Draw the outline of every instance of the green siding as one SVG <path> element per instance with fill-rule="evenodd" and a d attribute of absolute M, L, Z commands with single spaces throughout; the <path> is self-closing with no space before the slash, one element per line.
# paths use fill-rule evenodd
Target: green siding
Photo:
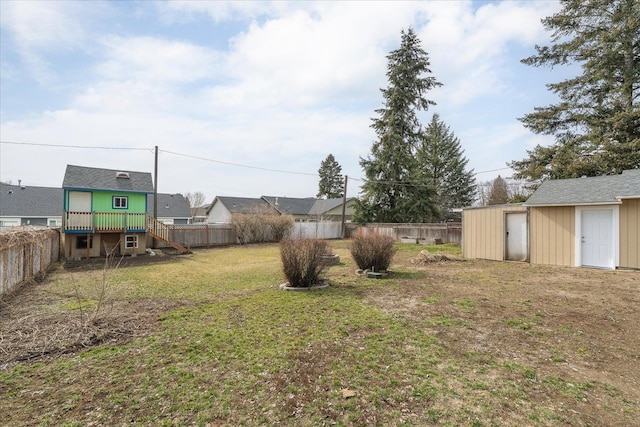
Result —
<path fill-rule="evenodd" d="M 147 198 L 146 194 L 134 193 L 110 192 L 93 191 L 93 212 L 117 212 L 124 213 L 122 212 L 135 213 L 146 213 L 146 204 Z M 128 209 L 114 209 L 112 206 L 114 196 L 123 197 L 128 197 Z"/>

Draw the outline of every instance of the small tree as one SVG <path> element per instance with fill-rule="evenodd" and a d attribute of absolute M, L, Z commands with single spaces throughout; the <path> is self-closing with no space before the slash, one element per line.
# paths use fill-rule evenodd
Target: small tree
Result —
<path fill-rule="evenodd" d="M 327 252 L 327 245 L 325 241 L 317 239 L 283 239 L 280 244 L 281 257 L 283 268 L 283 272 L 291 287 L 311 287 L 320 283 L 321 279 L 320 276 L 327 265 L 322 256 Z"/>
<path fill-rule="evenodd" d="M 205 202 L 205 194 L 199 191 L 195 191 L 197 192 L 188 192 L 184 194 L 184 196 L 190 208 L 194 208 L 202 206 Z"/>
<path fill-rule="evenodd" d="M 343 197 L 344 191 L 344 185 L 342 173 L 342 168 L 338 162 L 337 162 L 332 154 L 329 154 L 326 159 L 322 162 L 318 173 L 320 178 L 319 183 L 319 190 L 316 197 L 330 199 Z"/>
<path fill-rule="evenodd" d="M 493 182 L 492 186 L 489 192 L 488 199 L 488 205 L 495 205 L 504 204 L 509 201 L 509 193 L 507 185 L 505 180 L 499 175 Z"/>

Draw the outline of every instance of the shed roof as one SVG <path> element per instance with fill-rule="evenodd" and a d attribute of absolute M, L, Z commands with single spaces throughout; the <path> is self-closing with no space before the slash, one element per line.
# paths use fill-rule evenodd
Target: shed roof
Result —
<path fill-rule="evenodd" d="M 186 200 L 182 194 L 176 194 L 158 193 L 158 208 L 157 216 L 160 218 L 191 218 L 191 211 Z M 153 215 L 154 203 L 154 195 L 150 193 L 147 197 L 147 213 Z"/>
<path fill-rule="evenodd" d="M 22 186 L 0 183 L 0 216 L 5 217 L 43 217 L 62 216 L 63 208 L 63 188 Z"/>
<path fill-rule="evenodd" d="M 63 182 L 63 188 L 68 189 L 77 189 L 100 190 L 130 192 L 153 193 L 154 189 L 151 173 L 145 172 L 128 171 L 87 167 L 71 165 L 67 165 Z M 128 174 L 129 178 L 116 178 L 119 171 Z"/>
<path fill-rule="evenodd" d="M 606 176 L 553 180 L 545 181 L 529 198 L 523 205 L 527 206 L 558 206 L 620 203 L 621 198 L 640 198 L 640 168 L 632 170 L 625 170 L 622 174 Z"/>

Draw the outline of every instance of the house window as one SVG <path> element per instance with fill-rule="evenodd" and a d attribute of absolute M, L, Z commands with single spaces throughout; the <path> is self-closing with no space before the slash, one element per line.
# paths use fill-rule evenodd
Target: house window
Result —
<path fill-rule="evenodd" d="M 128 205 L 128 197 L 118 196 L 113 196 L 113 208 L 116 209 L 127 209 Z"/>
<path fill-rule="evenodd" d="M 126 235 L 125 238 L 125 248 L 130 249 L 134 248 L 138 248 L 138 236 L 136 235 Z"/>
<path fill-rule="evenodd" d="M 79 249 L 86 249 L 87 247 L 92 248 L 92 237 L 90 236 L 77 236 L 76 241 L 76 248 Z"/>

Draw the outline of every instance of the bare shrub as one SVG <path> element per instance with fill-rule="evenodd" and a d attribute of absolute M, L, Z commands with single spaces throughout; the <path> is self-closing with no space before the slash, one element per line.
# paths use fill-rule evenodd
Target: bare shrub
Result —
<path fill-rule="evenodd" d="M 255 206 L 245 212 L 236 212 L 231 215 L 231 219 L 232 223 L 235 228 L 240 244 L 253 243 L 258 243 L 270 241 L 280 242 L 283 238 L 287 238 L 294 223 L 292 215 L 283 215 L 268 206 Z"/>
<path fill-rule="evenodd" d="M 288 215 L 271 215 L 266 218 L 273 238 L 276 242 L 280 242 L 284 239 L 289 237 L 294 224 L 293 216 L 286 214 Z"/>
<path fill-rule="evenodd" d="M 360 269 L 364 270 L 369 269 L 373 271 L 383 271 L 387 270 L 397 250 L 394 246 L 394 239 L 389 236 L 384 236 L 374 233 L 364 234 L 360 233 L 353 238 L 350 249 L 352 257 Z"/>
<path fill-rule="evenodd" d="M 310 238 L 308 239 L 283 239 L 280 244 L 280 249 L 284 275 L 287 279 L 290 287 L 312 287 L 320 282 L 320 275 L 326 267 L 326 263 L 323 260 L 322 256 L 327 253 L 327 245 L 325 241 L 317 239 Z"/>
<path fill-rule="evenodd" d="M 77 285 L 74 286 L 75 295 L 79 309 L 80 323 L 83 329 L 99 321 L 100 316 L 104 314 L 105 307 L 110 300 L 110 293 L 112 286 L 112 279 L 114 274 L 118 269 L 123 258 L 123 255 L 116 262 L 115 251 L 120 246 L 120 241 L 112 247 L 108 247 L 105 243 L 104 247 L 106 253 L 105 262 L 101 274 L 99 278 L 94 285 L 91 299 L 95 301 L 94 309 L 85 312 L 84 308 L 85 302 L 88 298 L 82 295 Z"/>

